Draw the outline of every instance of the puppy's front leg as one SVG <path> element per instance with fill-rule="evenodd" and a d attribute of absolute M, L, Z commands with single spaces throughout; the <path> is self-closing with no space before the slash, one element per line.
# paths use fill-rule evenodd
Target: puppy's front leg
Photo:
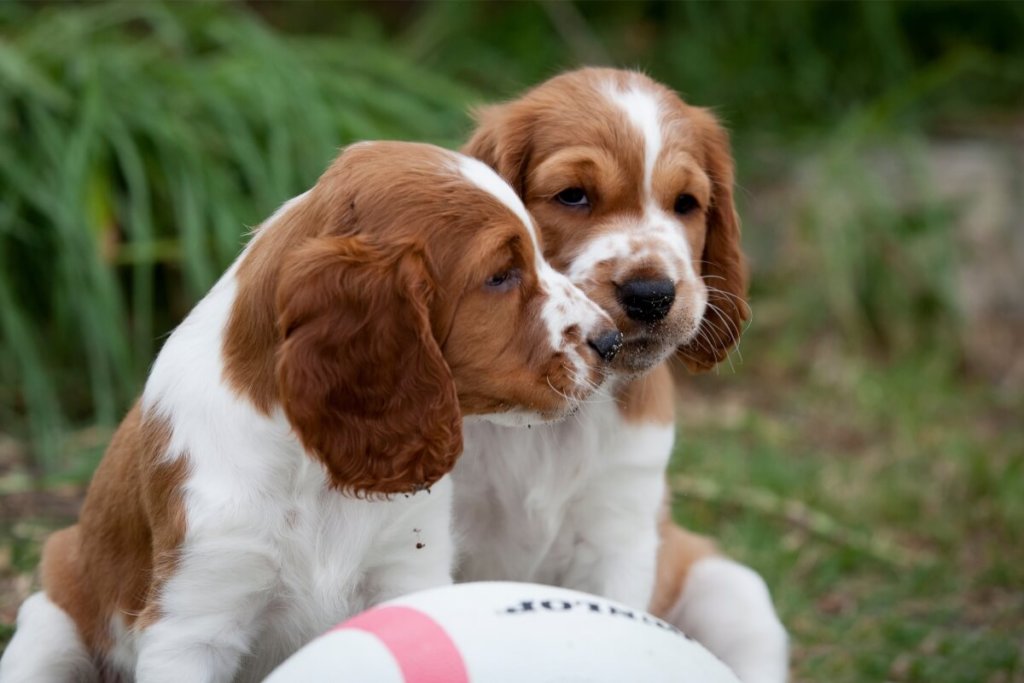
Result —
<path fill-rule="evenodd" d="M 138 655 L 135 677 L 139 683 L 226 683 L 234 679 L 257 634 L 260 615 L 266 608 L 278 575 L 278 563 L 265 536 L 266 529 L 254 529 L 252 522 L 232 524 L 227 514 L 199 528 L 191 528 L 176 566 L 155 599 L 139 618 Z"/>
<path fill-rule="evenodd" d="M 618 438 L 608 441 L 599 457 L 604 466 L 588 483 L 581 498 L 574 504 L 566 531 L 572 534 L 573 555 L 567 574 L 560 583 L 566 587 L 591 592 L 642 610 L 646 609 L 653 592 L 658 544 L 657 524 L 658 510 L 663 493 L 663 475 L 673 439 L 673 427 L 669 425 L 622 426 Z"/>
<path fill-rule="evenodd" d="M 640 610 L 645 610 L 653 592 L 657 546 L 657 536 L 652 509 L 645 514 L 613 507 L 598 509 L 593 505 L 584 507 L 590 520 L 587 527 L 577 534 L 573 558 L 569 570 L 559 585 L 596 594 Z"/>

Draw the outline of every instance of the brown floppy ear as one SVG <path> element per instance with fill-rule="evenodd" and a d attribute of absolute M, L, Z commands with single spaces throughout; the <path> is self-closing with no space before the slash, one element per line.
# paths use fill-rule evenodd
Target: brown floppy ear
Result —
<path fill-rule="evenodd" d="M 477 108 L 472 113 L 477 122 L 477 127 L 469 141 L 460 149 L 462 153 L 475 158 L 490 166 L 512 186 L 520 197 L 525 196 L 525 175 L 530 153 L 530 135 L 533 119 L 525 113 L 518 111 L 514 104 L 500 104 Z"/>
<path fill-rule="evenodd" d="M 739 221 L 733 201 L 734 172 L 728 136 L 724 129 L 707 113 L 705 163 L 713 186 L 711 202 L 707 213 L 707 230 L 704 249 L 701 259 L 701 275 L 708 290 L 708 304 L 697 335 L 693 341 L 679 348 L 678 356 L 692 372 L 698 372 L 712 368 L 725 358 L 738 341 L 750 311 L 746 302 L 747 286 L 747 269 L 741 246 Z"/>
<path fill-rule="evenodd" d="M 306 449 L 325 463 L 334 487 L 358 495 L 408 493 L 429 486 L 451 470 L 462 449 L 461 418 L 454 381 L 432 332 L 428 312 L 433 293 L 426 268 L 419 254 L 391 255 L 357 237 L 331 237 L 316 238 L 293 252 L 283 266 L 276 299 L 281 343 L 276 358 L 276 377 L 285 414 Z"/>

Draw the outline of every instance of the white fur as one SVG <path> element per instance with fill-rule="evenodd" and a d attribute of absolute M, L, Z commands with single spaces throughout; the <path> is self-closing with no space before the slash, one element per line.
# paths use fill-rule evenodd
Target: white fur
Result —
<path fill-rule="evenodd" d="M 568 273 L 569 278 L 575 283 L 584 285 L 594 277 L 596 268 L 604 262 L 613 261 L 617 266 L 611 277 L 612 281 L 623 282 L 640 263 L 657 265 L 664 276 L 674 282 L 680 279 L 697 280 L 689 263 L 689 247 L 679 228 L 664 219 L 650 221 L 646 216 L 644 222 L 639 225 L 635 223 L 607 230 L 594 239 L 584 244 L 572 261 Z"/>
<path fill-rule="evenodd" d="M 547 583 L 593 592 L 645 610 L 652 593 L 657 542 L 656 515 L 663 491 L 663 475 L 673 439 L 673 426 L 625 423 L 607 390 L 582 406 L 578 414 L 558 423 L 510 428 L 484 422 L 468 422 L 464 425 L 465 451 L 454 471 L 457 539 L 459 544 L 458 575 L 460 580 L 499 579 Z"/>
<path fill-rule="evenodd" d="M 690 569 L 679 601 L 668 616 L 668 620 L 696 639 L 730 666 L 743 683 L 780 683 L 788 678 L 788 637 L 785 629 L 777 617 L 765 582 L 755 571 L 727 558 L 712 556 L 697 560 Z"/>
<path fill-rule="evenodd" d="M 512 211 L 526 227 L 536 251 L 540 251 L 539 243 L 532 219 L 521 200 L 510 185 L 504 180 L 491 168 L 478 160 L 462 155 L 457 155 L 459 169 L 463 177 L 493 196 Z"/>
<path fill-rule="evenodd" d="M 5 683 L 85 683 L 97 680 L 97 672 L 71 618 L 43 593 L 38 592 L 26 599 L 18 613 L 15 634 L 0 659 L 0 682 Z"/>
<path fill-rule="evenodd" d="M 625 91 L 609 86 L 607 90 L 608 97 L 624 112 L 631 123 L 642 135 L 644 142 L 644 173 L 643 184 L 647 197 L 652 196 L 653 172 L 662 147 L 661 110 L 656 93 L 644 90 L 634 84 Z"/>

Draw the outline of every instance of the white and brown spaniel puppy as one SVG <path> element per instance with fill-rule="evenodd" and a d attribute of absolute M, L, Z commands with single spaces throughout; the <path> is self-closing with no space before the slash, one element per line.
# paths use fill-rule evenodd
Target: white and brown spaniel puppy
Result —
<path fill-rule="evenodd" d="M 593 592 L 642 608 L 648 607 L 702 641 L 748 683 L 785 680 L 787 669 L 787 639 L 762 579 L 755 572 L 716 553 L 712 544 L 675 526 L 660 510 L 664 496 L 664 473 L 674 442 L 674 386 L 666 362 L 674 356 L 694 370 L 707 370 L 723 360 L 736 343 L 747 316 L 745 270 L 733 197 L 733 167 L 727 134 L 709 111 L 685 104 L 674 92 L 639 73 L 607 69 L 583 69 L 553 78 L 511 102 L 481 110 L 478 129 L 462 150 L 494 167 L 517 191 L 541 228 L 546 258 L 610 314 L 625 337 L 613 365 L 617 378 L 571 420 L 519 432 L 484 423 L 465 425 L 466 454 L 455 470 L 456 526 L 463 550 L 457 573 L 460 580 L 500 579 L 544 582 Z"/>
<path fill-rule="evenodd" d="M 91 484 L 79 522 L 49 539 L 42 560 L 43 590 L 21 606 L 17 632 L 0 665 L 3 683 L 104 679 L 198 683 L 261 679 L 273 666 L 326 627 L 383 599 L 451 581 L 450 471 L 462 450 L 462 415 L 535 422 L 560 418 L 574 411 L 602 380 L 602 364 L 613 356 L 620 339 L 608 316 L 544 261 L 532 221 L 514 191 L 481 162 L 433 147 L 408 143 L 360 143 L 344 151 L 310 191 L 288 202 L 260 228 L 240 257 L 169 338 L 156 360 L 140 400 L 121 424 Z"/>

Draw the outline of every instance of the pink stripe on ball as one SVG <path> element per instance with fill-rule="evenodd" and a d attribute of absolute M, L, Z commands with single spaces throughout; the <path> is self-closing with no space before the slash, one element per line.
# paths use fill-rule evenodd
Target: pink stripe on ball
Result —
<path fill-rule="evenodd" d="M 374 635 L 387 647 L 398 664 L 406 683 L 469 683 L 469 678 L 463 659 L 456 645 L 444 629 L 428 615 L 416 609 L 400 606 L 386 606 L 367 611 L 339 625 L 331 630 L 357 629 Z"/>

